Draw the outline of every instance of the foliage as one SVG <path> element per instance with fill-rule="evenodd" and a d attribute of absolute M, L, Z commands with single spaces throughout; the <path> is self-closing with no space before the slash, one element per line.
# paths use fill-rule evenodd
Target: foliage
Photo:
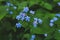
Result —
<path fill-rule="evenodd" d="M 54 11 L 57 10 L 53 8 L 57 6 L 55 5 L 59 6 L 57 4 L 60 0 L 53 0 L 54 6 L 53 4 L 49 4 L 52 2 L 48 3 L 48 0 L 44 1 L 46 0 L 12 0 L 14 1 L 10 0 L 9 1 L 11 3 L 18 8 L 15 10 L 14 10 L 13 6 L 8 7 L 5 3 L 5 2 L 9 2 L 8 1 L 9 0 L 4 1 L 6 0 L 1 1 L 3 0 L 0 0 L 0 40 L 30 40 L 32 34 L 35 34 L 36 36 L 35 40 L 41 40 L 39 39 L 44 40 L 60 40 L 60 32 L 57 31 L 60 30 L 60 17 L 57 17 L 58 19 L 59 20 L 55 21 L 53 27 L 50 27 L 49 24 L 51 19 L 57 16 L 55 16 L 55 14 L 60 13 L 59 11 L 55 11 L 57 12 Z M 35 14 L 33 15 L 28 12 L 27 14 L 26 12 L 27 15 L 31 17 L 31 18 L 30 22 L 23 21 L 19 20 L 20 21 L 16 20 L 16 16 L 21 12 L 22 12 L 23 8 L 25 7 L 28 6 L 30 10 L 31 9 L 35 11 Z M 33 25 L 34 24 L 32 24 L 34 20 L 33 20 L 35 17 L 40 18 L 44 21 L 43 22 L 42 24 L 38 24 L 38 25 L 35 29 Z M 22 26 L 21 28 L 16 28 L 16 23 L 19 22 L 23 25 Z M 44 37 L 43 35 L 41 39 L 41 37 L 42 33 L 44 35 L 46 32 L 48 35 L 48 36 L 44 38 Z M 35 10 L 35 9 L 33 9 L 37 6 L 33 6 L 35 5 L 38 4 L 39 6 L 40 7 Z M 13 14 L 9 14 L 10 11 L 13 11 Z M 9 11 L 5 10 L 8 8 L 9 8 Z M 53 10 L 54 12 L 52 12 Z M 3 4 L 4 4 L 4 5 L 3 6 Z M 57 7 L 57 9 L 58 9 L 58 8 Z M 39 35 L 40 35 L 40 36 L 39 37 Z"/>

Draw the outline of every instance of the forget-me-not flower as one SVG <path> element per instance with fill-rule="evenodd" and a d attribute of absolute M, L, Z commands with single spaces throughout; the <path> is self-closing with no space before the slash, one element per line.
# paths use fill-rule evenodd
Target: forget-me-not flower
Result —
<path fill-rule="evenodd" d="M 9 11 L 9 8 L 7 8 L 6 11 Z"/>
<path fill-rule="evenodd" d="M 25 17 L 26 15 L 26 14 L 21 12 L 19 15 L 22 17 Z"/>
<path fill-rule="evenodd" d="M 10 2 L 5 3 L 8 5 L 6 6 L 10 6 Z"/>
<path fill-rule="evenodd" d="M 15 6 L 12 7 L 16 10 L 18 8 Z"/>
<path fill-rule="evenodd" d="M 41 24 L 42 24 L 42 20 L 40 19 L 38 19 L 38 23 Z"/>
<path fill-rule="evenodd" d="M 21 16 L 21 17 L 22 22 L 25 18 L 26 14 L 21 12 L 19 15 Z"/>
<path fill-rule="evenodd" d="M 60 14 L 56 14 L 56 16 L 60 17 Z"/>
<path fill-rule="evenodd" d="M 52 23 L 48 24 L 52 27 L 54 24 Z"/>
<path fill-rule="evenodd" d="M 30 12 L 31 14 L 35 14 L 35 11 L 30 10 Z"/>
<path fill-rule="evenodd" d="M 33 24 L 34 27 L 37 27 L 37 23 L 38 25 L 37 21 L 34 21 Z"/>
<path fill-rule="evenodd" d="M 49 34 L 44 34 L 45 37 L 49 36 L 47 35 Z"/>
<path fill-rule="evenodd" d="M 57 31 L 60 32 L 60 30 Z"/>
<path fill-rule="evenodd" d="M 8 7 L 11 6 L 12 6 L 14 5 L 9 2 L 6 3 Z"/>
<path fill-rule="evenodd" d="M 34 18 L 34 21 L 38 21 L 38 18 Z"/>
<path fill-rule="evenodd" d="M 29 8 L 28 7 L 24 7 L 23 12 L 28 12 L 29 10 Z"/>
<path fill-rule="evenodd" d="M 22 22 L 25 18 L 26 17 L 21 17 Z"/>
<path fill-rule="evenodd" d="M 14 6 L 11 2 L 10 6 Z"/>
<path fill-rule="evenodd" d="M 13 14 L 13 11 L 9 11 L 9 14 Z"/>
<path fill-rule="evenodd" d="M 20 20 L 21 16 L 19 15 L 17 15 L 16 18 L 18 20 Z"/>
<path fill-rule="evenodd" d="M 16 27 L 19 28 L 23 25 L 20 23 L 16 23 Z"/>
<path fill-rule="evenodd" d="M 54 17 L 53 20 L 56 21 L 59 19 L 56 17 Z"/>
<path fill-rule="evenodd" d="M 34 40 L 35 39 L 35 35 L 32 35 L 30 40 Z"/>
<path fill-rule="evenodd" d="M 30 17 L 28 15 L 27 17 L 26 15 L 25 20 L 29 22 L 30 21 Z"/>
<path fill-rule="evenodd" d="M 60 6 L 60 2 L 56 3 Z"/>
<path fill-rule="evenodd" d="M 53 23 L 54 22 L 53 18 L 51 21 L 50 19 L 50 23 Z"/>

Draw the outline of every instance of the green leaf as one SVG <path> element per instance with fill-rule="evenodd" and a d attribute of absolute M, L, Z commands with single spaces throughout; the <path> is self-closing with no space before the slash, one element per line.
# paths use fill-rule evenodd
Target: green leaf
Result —
<path fill-rule="evenodd" d="M 45 3 L 43 7 L 48 8 L 46 9 L 52 10 L 52 5 L 51 5 L 47 3 Z"/>
<path fill-rule="evenodd" d="M 5 17 L 7 13 L 6 8 L 6 6 L 0 6 L 0 20 L 4 18 Z"/>
<path fill-rule="evenodd" d="M 60 40 L 60 32 L 57 31 L 56 30 L 54 36 L 55 34 L 54 38 L 55 36 L 55 39 Z"/>

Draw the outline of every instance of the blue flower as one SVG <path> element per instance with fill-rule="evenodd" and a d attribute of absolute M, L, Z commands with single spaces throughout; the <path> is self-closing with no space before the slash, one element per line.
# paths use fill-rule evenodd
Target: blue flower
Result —
<path fill-rule="evenodd" d="M 60 2 L 56 3 L 60 6 Z"/>
<path fill-rule="evenodd" d="M 28 12 L 29 10 L 29 8 L 28 7 L 24 7 L 23 12 Z"/>
<path fill-rule="evenodd" d="M 10 6 L 15 6 L 12 4 L 10 4 Z"/>
<path fill-rule="evenodd" d="M 30 10 L 30 12 L 31 14 L 35 14 L 35 11 Z"/>
<path fill-rule="evenodd" d="M 60 14 L 56 14 L 56 16 L 60 17 Z"/>
<path fill-rule="evenodd" d="M 48 24 L 52 27 L 54 24 L 52 23 Z"/>
<path fill-rule="evenodd" d="M 47 35 L 49 34 L 44 34 L 45 37 L 49 36 Z"/>
<path fill-rule="evenodd" d="M 32 37 L 30 40 L 34 40 Z"/>
<path fill-rule="evenodd" d="M 54 21 L 55 20 L 50 20 L 50 23 L 53 23 Z"/>
<path fill-rule="evenodd" d="M 32 35 L 32 38 L 35 38 L 35 35 Z"/>
<path fill-rule="evenodd" d="M 21 17 L 22 22 L 25 18 L 26 17 Z"/>
<path fill-rule="evenodd" d="M 23 25 L 19 23 L 16 23 L 16 27 L 19 28 Z"/>
<path fill-rule="evenodd" d="M 24 17 L 27 19 L 25 20 L 29 22 L 30 21 L 30 17 L 28 16 Z"/>
<path fill-rule="evenodd" d="M 19 15 L 20 15 L 22 22 L 25 18 L 26 14 L 21 12 Z"/>
<path fill-rule="evenodd" d="M 34 21 L 33 24 L 34 27 L 37 27 L 37 23 L 38 25 L 37 21 Z"/>
<path fill-rule="evenodd" d="M 16 10 L 18 8 L 15 6 L 12 7 Z"/>
<path fill-rule="evenodd" d="M 6 11 L 9 11 L 9 8 L 7 8 Z"/>
<path fill-rule="evenodd" d="M 9 2 L 6 3 L 8 7 L 11 6 L 12 6 L 14 5 Z"/>
<path fill-rule="evenodd" d="M 54 17 L 53 20 L 56 21 L 59 19 L 56 17 Z"/>
<path fill-rule="evenodd" d="M 42 24 L 42 20 L 40 19 L 38 19 L 38 23 Z"/>
<path fill-rule="evenodd" d="M 32 35 L 30 40 L 34 40 L 35 39 L 35 35 Z"/>
<path fill-rule="evenodd" d="M 10 11 L 9 14 L 13 14 L 13 11 Z"/>
<path fill-rule="evenodd" d="M 57 31 L 60 32 L 60 30 Z"/>
<path fill-rule="evenodd" d="M 34 21 L 38 21 L 38 19 L 36 18 L 34 18 Z"/>
<path fill-rule="evenodd" d="M 5 3 L 8 5 L 6 6 L 10 6 L 10 2 Z"/>
<path fill-rule="evenodd" d="M 21 20 L 19 19 L 21 18 L 19 14 L 17 17 L 16 15 L 16 19 L 19 20 Z"/>
<path fill-rule="evenodd" d="M 51 21 L 50 19 L 50 23 L 54 23 L 53 22 L 58 20 L 57 16 L 56 18 L 55 16 Z"/>
<path fill-rule="evenodd" d="M 22 17 L 25 17 L 26 15 L 26 14 L 21 12 L 19 15 Z"/>

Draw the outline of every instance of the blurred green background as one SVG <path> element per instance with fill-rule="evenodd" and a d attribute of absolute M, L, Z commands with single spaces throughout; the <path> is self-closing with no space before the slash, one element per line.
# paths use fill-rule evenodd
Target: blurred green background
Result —
<path fill-rule="evenodd" d="M 60 13 L 60 5 L 59 7 L 57 3 L 60 2 L 60 0 L 0 0 L 0 40 L 30 40 L 32 34 L 35 34 L 36 36 L 35 40 L 60 40 L 60 32 L 57 30 L 60 30 L 60 19 L 58 16 L 59 20 L 55 22 L 54 21 L 54 26 L 52 27 L 49 26 L 49 22 L 54 16 L 55 18 L 55 14 Z M 14 18 L 20 13 L 18 12 L 21 12 L 24 6 L 25 8 L 27 5 L 30 9 L 35 11 L 35 14 L 34 15 L 27 13 L 27 15 L 28 15 L 31 17 L 31 21 L 30 22 L 22 21 L 24 22 L 20 21 L 18 21 Z M 43 22 L 40 26 L 39 24 L 37 28 L 34 28 L 32 24 L 33 20 L 34 17 L 40 18 L 44 21 Z M 6 4 L 6 2 L 9 2 L 15 5 L 17 8 L 15 11 L 13 8 L 14 7 L 8 7 Z M 22 27 L 20 28 L 16 28 L 15 24 L 17 23 L 18 22 L 22 23 Z M 5 10 L 8 8 L 10 8 L 8 9 L 13 11 L 13 14 L 12 15 L 8 13 L 10 12 Z M 42 36 L 46 33 L 49 35 L 46 37 Z"/>

